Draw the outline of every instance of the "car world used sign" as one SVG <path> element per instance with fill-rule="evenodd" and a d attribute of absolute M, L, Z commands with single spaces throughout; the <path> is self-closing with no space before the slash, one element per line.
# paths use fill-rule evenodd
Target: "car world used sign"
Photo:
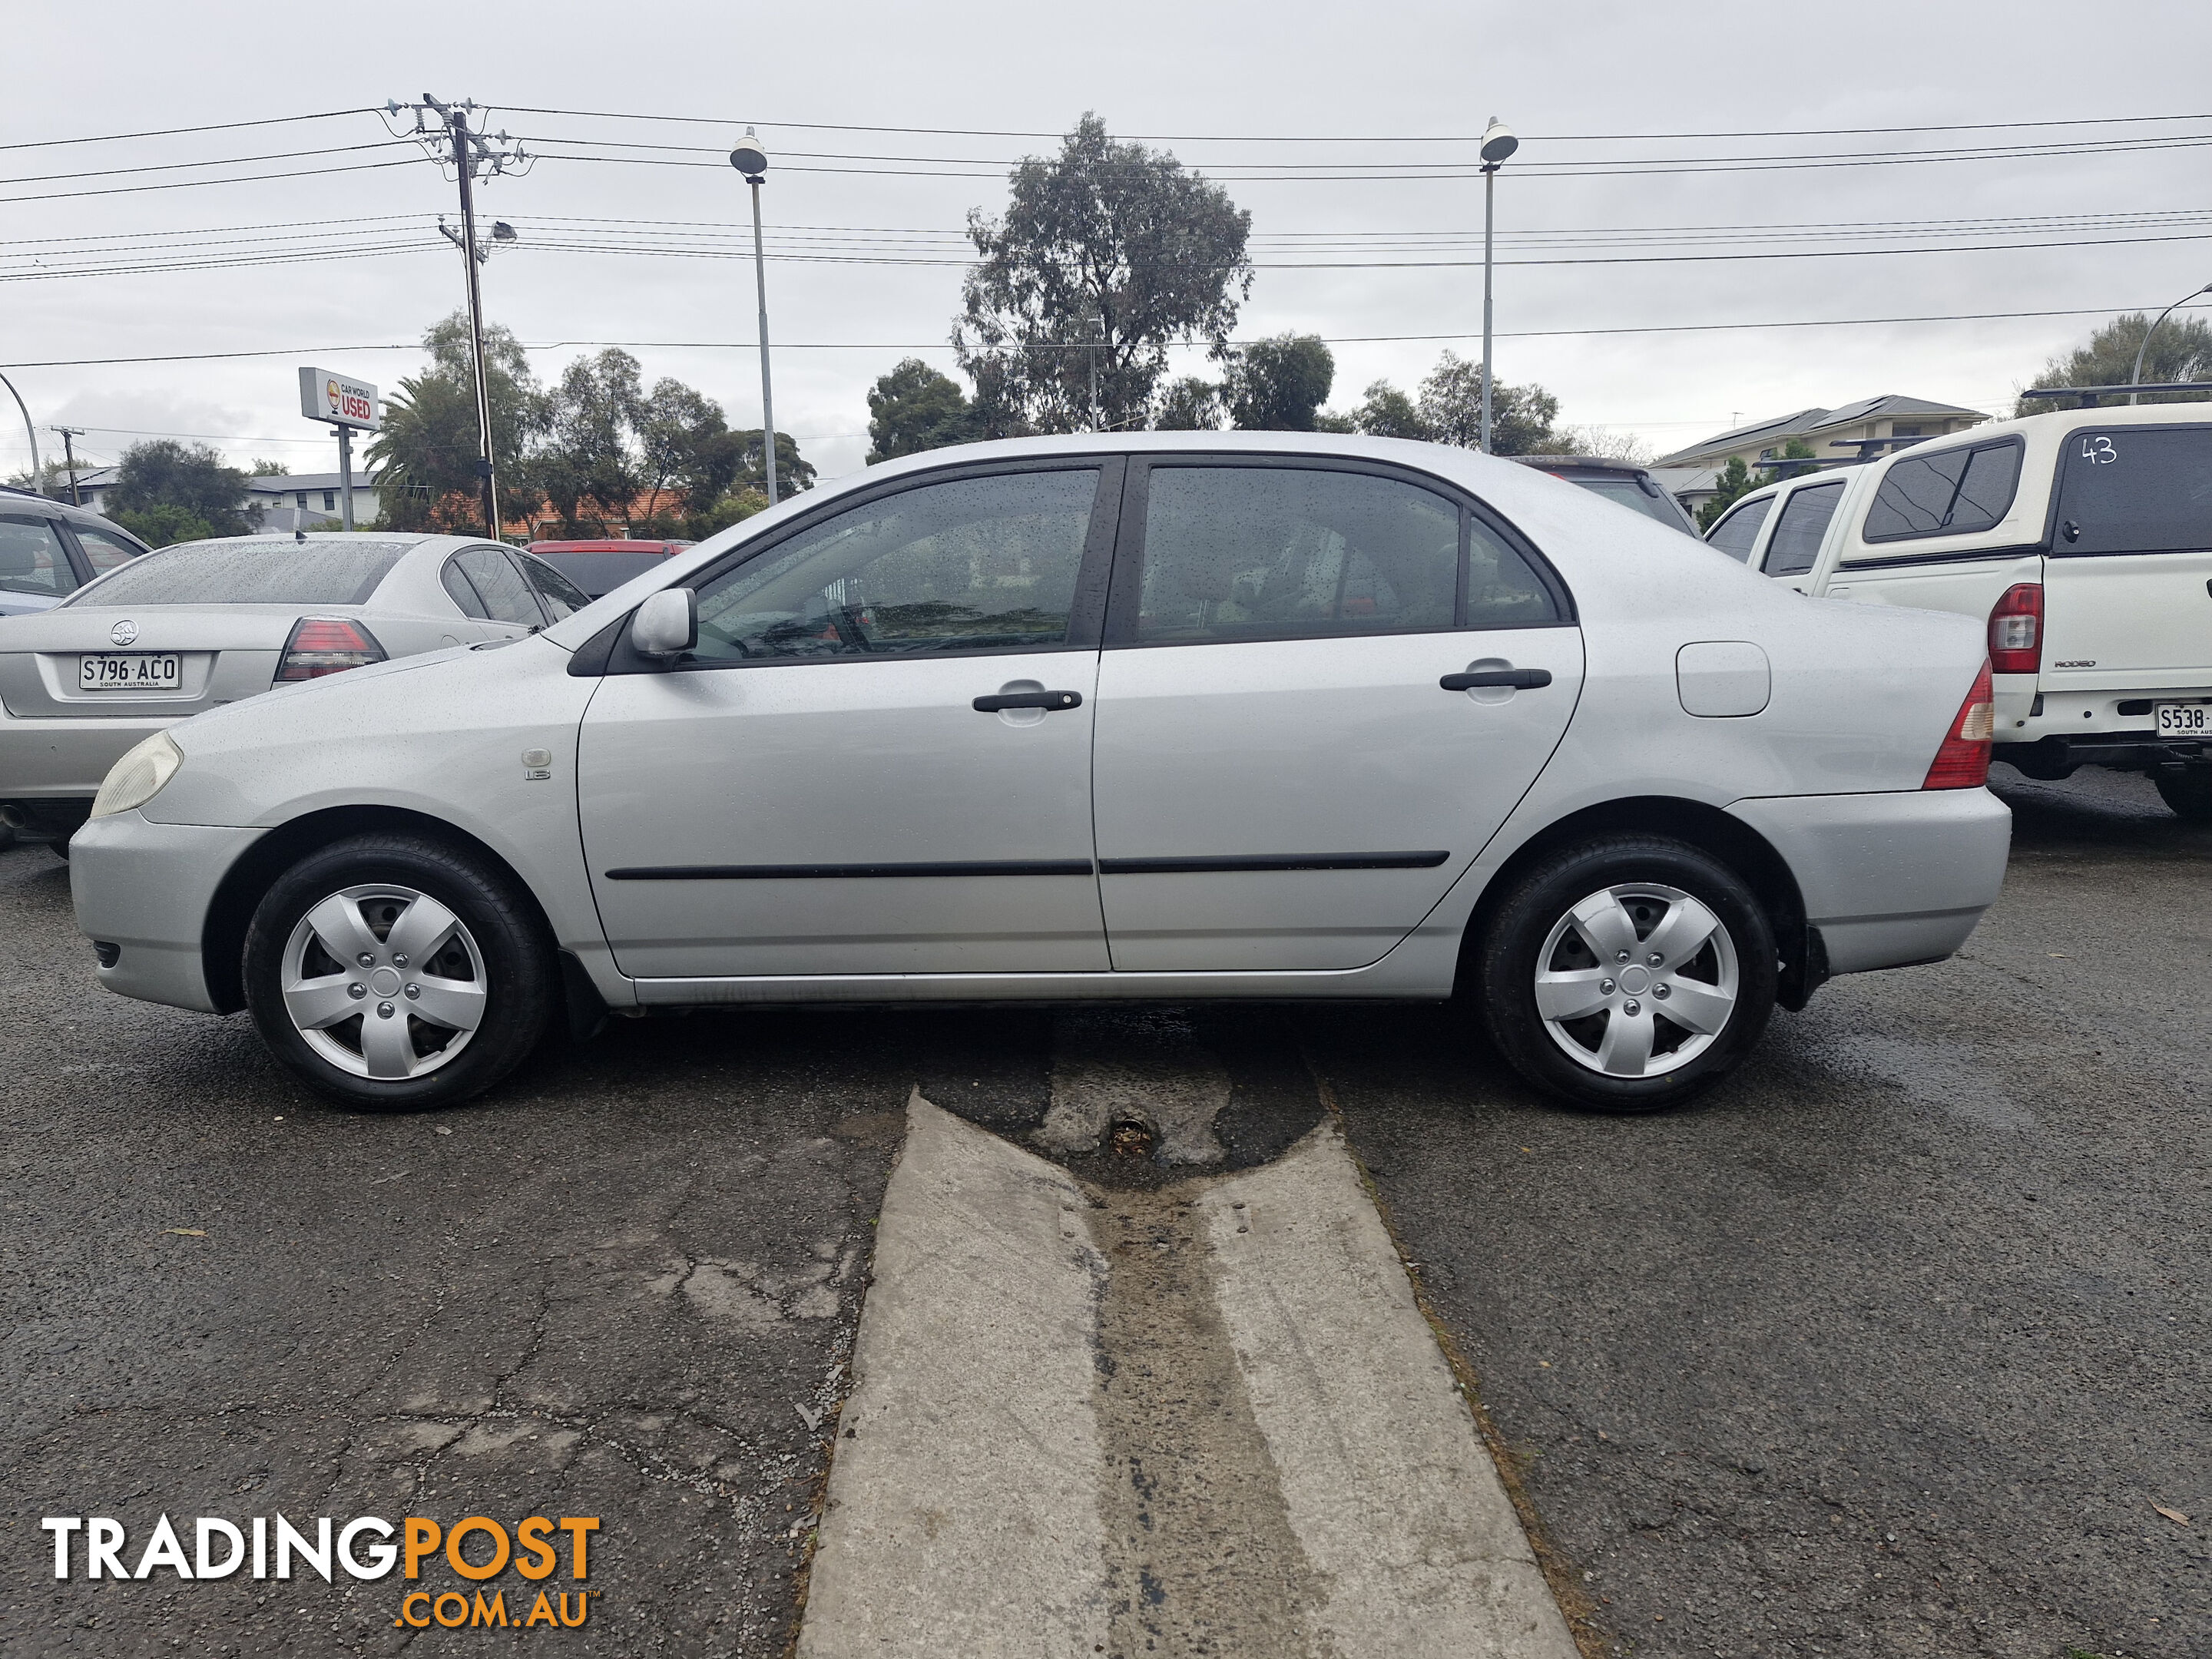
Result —
<path fill-rule="evenodd" d="M 299 371 L 301 413 L 307 418 L 360 430 L 374 431 L 379 424 L 377 387 L 326 369 L 302 367 Z"/>

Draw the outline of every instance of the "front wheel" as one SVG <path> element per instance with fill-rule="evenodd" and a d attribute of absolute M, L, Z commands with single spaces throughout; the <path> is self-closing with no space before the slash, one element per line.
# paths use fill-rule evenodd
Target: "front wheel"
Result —
<path fill-rule="evenodd" d="M 2160 772 L 2154 775 L 2154 786 L 2168 807 L 2182 818 L 2200 821 L 2212 819 L 2212 767 L 2197 765 L 2174 773 Z"/>
<path fill-rule="evenodd" d="M 1650 1111 L 1674 1105 L 1710 1086 L 1738 1064 L 1762 1032 L 1775 1001 L 1778 970 L 1771 927 L 1757 896 L 1729 867 L 1688 844 L 1655 836 L 1620 834 L 1555 853 L 1523 874 L 1488 921 L 1478 949 L 1479 989 L 1488 1030 L 1510 1064 L 1534 1085 L 1575 1103 L 1614 1111 Z"/>
<path fill-rule="evenodd" d="M 552 944 L 534 909 L 505 877 L 472 857 L 427 837 L 374 833 L 349 838 L 313 852 L 281 877 L 258 906 L 248 931 L 244 961 L 246 1000 L 257 1025 L 276 1055 L 313 1089 L 356 1107 L 382 1109 L 442 1106 L 483 1091 L 512 1071 L 547 1032 L 561 987 Z"/>

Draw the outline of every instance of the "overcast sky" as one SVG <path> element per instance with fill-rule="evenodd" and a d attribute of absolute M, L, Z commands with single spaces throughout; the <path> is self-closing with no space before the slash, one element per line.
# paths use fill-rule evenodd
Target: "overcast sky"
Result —
<path fill-rule="evenodd" d="M 671 245 L 742 252 L 743 183 L 719 156 L 750 122 L 779 160 L 765 193 L 769 231 L 788 252 L 871 260 L 776 259 L 769 268 L 779 422 L 827 476 L 861 465 L 868 384 L 908 354 L 948 368 L 966 211 L 1003 204 L 1005 165 L 1051 139 L 821 130 L 796 123 L 1060 133 L 1091 109 L 1118 135 L 1190 135 L 1166 145 L 1252 210 L 1258 272 L 1237 334 L 1313 331 L 1336 343 L 1338 408 L 1379 376 L 1411 386 L 1447 345 L 1473 357 L 1480 340 L 1365 340 L 1480 333 L 1480 273 L 1478 259 L 1482 198 L 1466 143 L 1494 112 L 1526 137 L 1498 187 L 1501 260 L 1668 258 L 1668 263 L 1510 264 L 1498 276 L 1498 377 L 1544 384 L 1571 421 L 1639 434 L 1662 452 L 1741 421 L 1893 392 L 2001 411 L 2026 378 L 2117 309 L 2156 308 L 2212 276 L 2212 7 L 2198 0 L 1936 0 L 1838 7 L 1339 3 L 1134 0 L 1107 9 L 955 1 L 748 8 L 722 3 L 310 6 L 112 0 L 98 12 L 30 5 L 11 10 L 0 148 L 0 361 L 40 424 L 87 427 L 84 453 L 110 461 L 140 434 L 205 437 L 231 456 L 334 467 L 327 430 L 300 418 L 295 368 L 311 361 L 390 387 L 420 354 L 363 348 L 410 343 L 460 301 L 460 260 L 434 239 L 454 186 L 408 146 L 374 113 L 98 144 L 46 142 L 382 106 L 387 99 L 474 98 L 542 160 L 481 190 L 481 210 L 522 232 L 483 271 L 488 314 L 517 331 L 548 380 L 588 342 L 727 343 L 637 346 L 647 378 L 674 374 L 720 399 L 735 425 L 760 421 L 750 263 L 674 253 Z M 2098 148 L 2087 155 L 1662 172 L 1659 165 L 2027 144 Z M 2115 118 L 2184 117 L 2128 125 L 1778 137 L 1622 137 Z M 2100 314 L 1674 333 L 1591 331 L 2033 311 Z M 63 360 L 268 349 L 273 357 L 93 367 L 20 367 Z M 0 473 L 27 459 L 12 403 L 0 401 Z M 728 118 L 705 125 L 524 112 L 522 108 Z M 57 270 L 189 260 L 211 268 L 55 276 Z M 180 180 L 341 168 L 319 175 L 145 189 Z M 1301 168 L 1356 163 L 1413 178 L 1317 176 Z M 1828 257 L 1686 259 L 1777 251 Z"/>

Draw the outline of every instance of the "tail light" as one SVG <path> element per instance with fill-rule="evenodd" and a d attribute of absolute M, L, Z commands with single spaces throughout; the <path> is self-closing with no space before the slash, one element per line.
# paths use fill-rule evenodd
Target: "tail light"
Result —
<path fill-rule="evenodd" d="M 303 617 L 295 624 L 273 680 L 277 684 L 310 680 L 386 659 L 386 653 L 364 627 L 349 619 Z"/>
<path fill-rule="evenodd" d="M 1988 624 L 1988 640 L 1991 665 L 1996 672 L 2033 674 L 2039 672 L 2045 591 L 2039 583 L 2022 583 L 2008 588 L 1990 613 Z"/>
<path fill-rule="evenodd" d="M 1991 667 L 1985 660 L 1924 779 L 1923 789 L 1972 788 L 1983 786 L 1987 781 L 1994 728 L 1994 716 Z"/>

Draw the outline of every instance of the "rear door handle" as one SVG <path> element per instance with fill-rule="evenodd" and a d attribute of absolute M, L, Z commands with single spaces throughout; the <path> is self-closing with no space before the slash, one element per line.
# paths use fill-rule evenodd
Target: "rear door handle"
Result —
<path fill-rule="evenodd" d="M 1441 689 L 1455 691 L 1478 688 L 1538 689 L 1551 684 L 1553 677 L 1549 671 L 1540 669 L 1509 669 L 1504 670 L 1450 673 L 1441 677 L 1439 683 Z"/>
<path fill-rule="evenodd" d="M 975 697 L 972 706 L 978 712 L 994 713 L 1012 709 L 1067 710 L 1082 706 L 1082 695 L 1075 690 L 1043 690 L 994 694 Z"/>

